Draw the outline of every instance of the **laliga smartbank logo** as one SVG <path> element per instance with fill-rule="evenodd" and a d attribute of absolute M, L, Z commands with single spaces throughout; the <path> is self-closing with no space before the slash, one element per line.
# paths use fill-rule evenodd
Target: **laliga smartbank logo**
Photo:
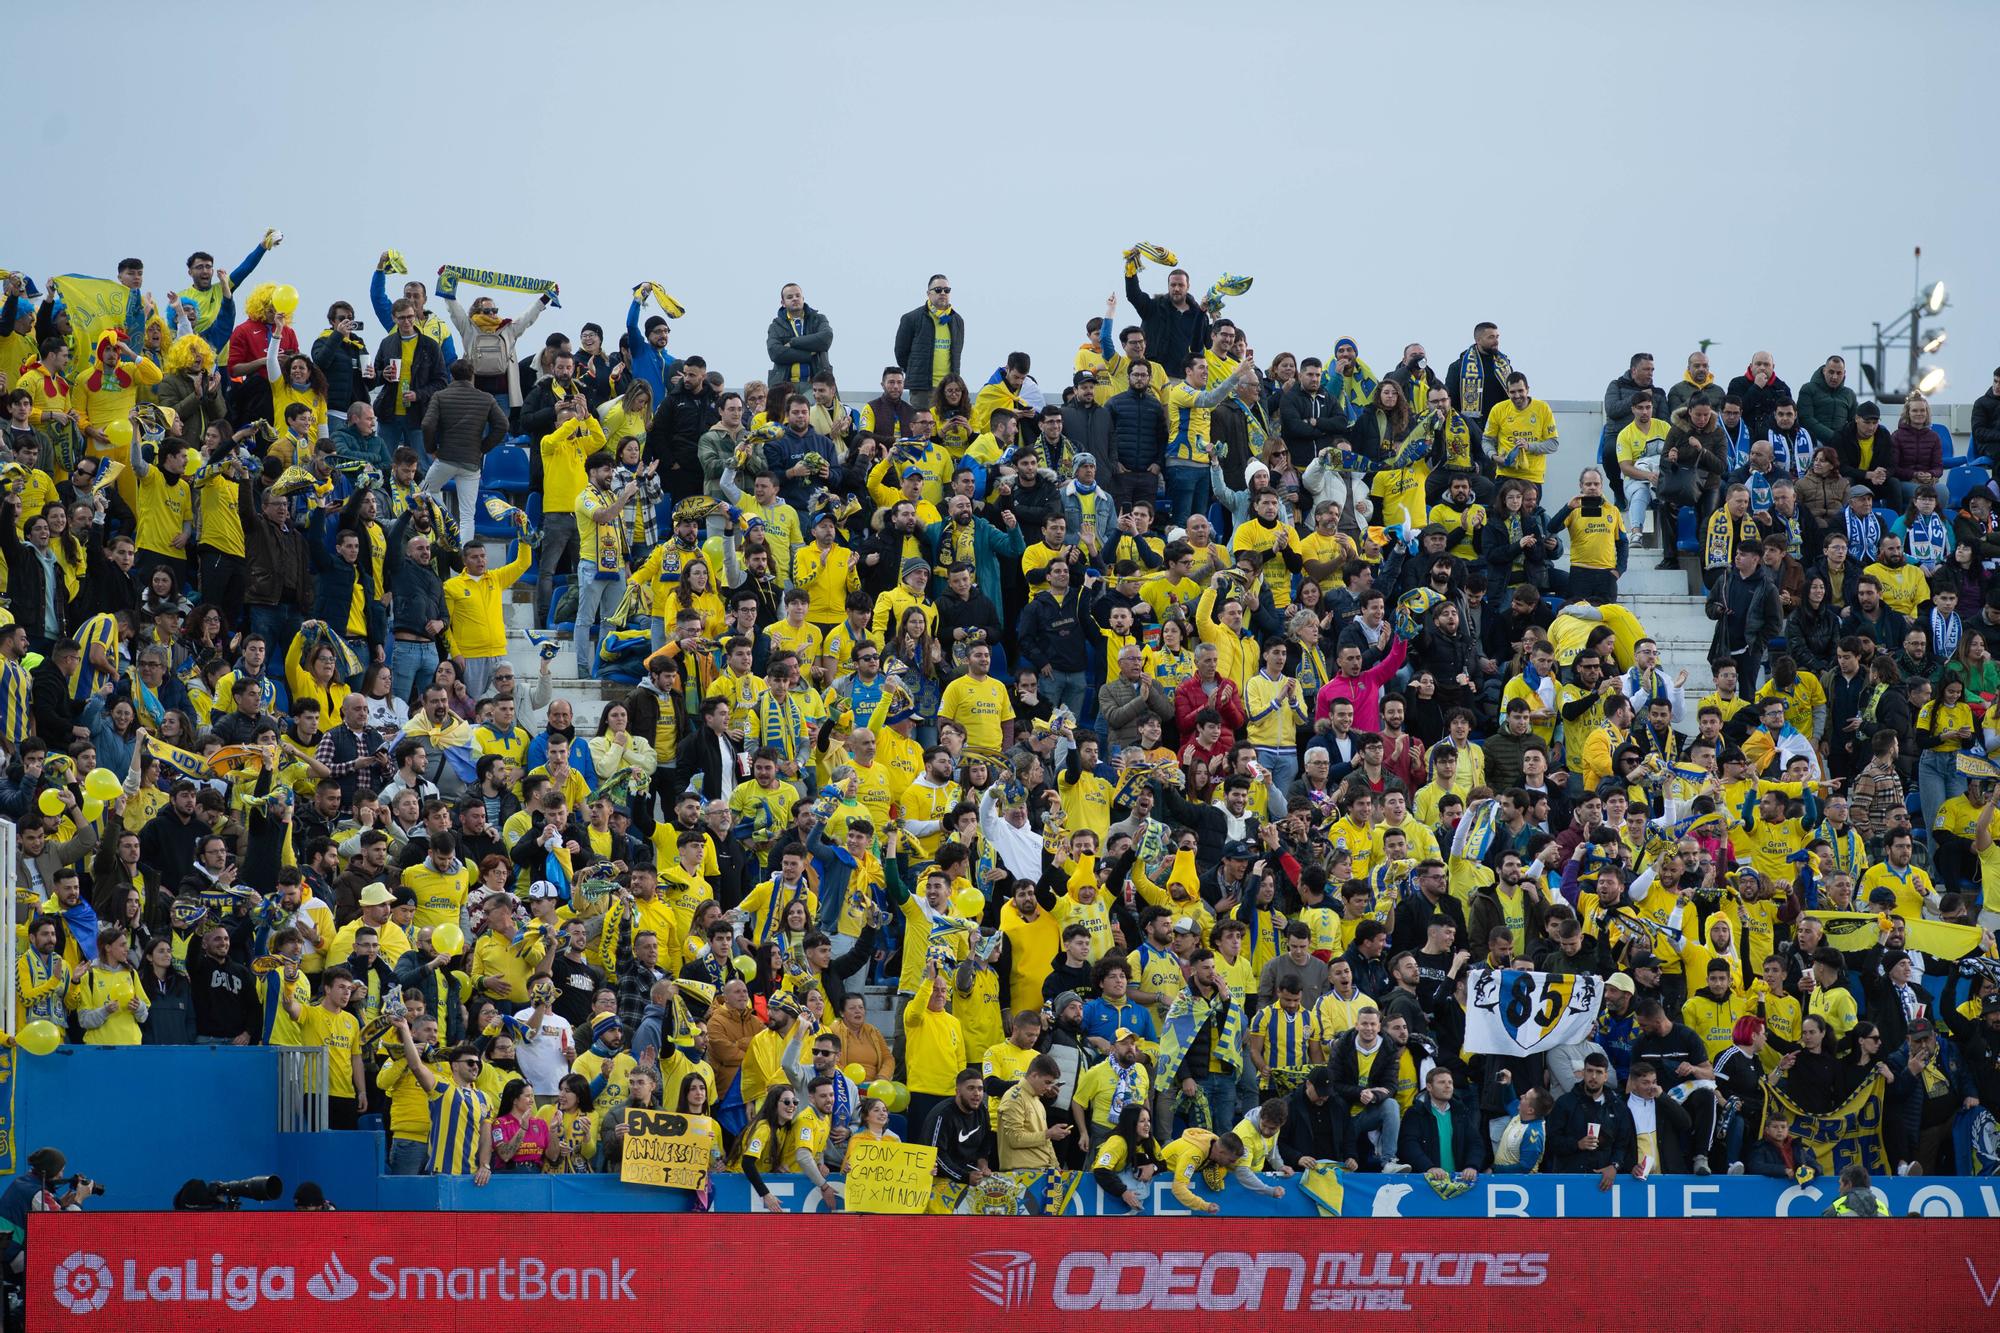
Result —
<path fill-rule="evenodd" d="M 321 1265 L 304 1279 L 304 1292 L 316 1301 L 335 1305 L 359 1298 L 375 1301 L 531 1302 L 636 1301 L 633 1283 L 639 1272 L 616 1258 L 607 1266 L 553 1266 L 535 1257 L 504 1257 L 484 1266 L 404 1266 L 395 1255 L 376 1255 L 365 1264 L 366 1288 L 336 1252 L 329 1252 Z M 265 1304 L 296 1301 L 299 1269 L 291 1265 L 231 1265 L 224 1254 L 211 1254 L 205 1267 L 198 1258 L 149 1267 L 127 1258 L 117 1271 L 99 1254 L 78 1250 L 67 1256 L 53 1271 L 53 1295 L 58 1306 L 74 1315 L 92 1315 L 111 1303 L 220 1304 L 239 1314 Z"/>
<path fill-rule="evenodd" d="M 109 1298 L 113 1284 L 112 1274 L 105 1260 L 94 1252 L 74 1251 L 58 1264 L 53 1277 L 55 1301 L 66 1310 L 79 1314 L 89 1314 L 102 1307 Z"/>

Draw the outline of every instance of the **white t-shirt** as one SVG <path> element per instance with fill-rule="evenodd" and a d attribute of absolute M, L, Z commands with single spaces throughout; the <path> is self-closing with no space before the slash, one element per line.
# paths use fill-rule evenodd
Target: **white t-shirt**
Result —
<path fill-rule="evenodd" d="M 554 1096 L 558 1091 L 561 1078 L 568 1073 L 572 1048 L 572 1028 L 570 1022 L 552 1011 L 542 1019 L 540 1035 L 531 1041 L 525 1034 L 517 1037 L 516 1044 L 519 1072 L 537 1096 Z M 533 1008 L 523 1008 L 514 1017 L 525 1026 L 533 1024 Z"/>

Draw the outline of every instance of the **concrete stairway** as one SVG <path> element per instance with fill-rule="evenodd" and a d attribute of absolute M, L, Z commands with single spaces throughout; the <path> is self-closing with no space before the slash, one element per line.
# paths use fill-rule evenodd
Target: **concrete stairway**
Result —
<path fill-rule="evenodd" d="M 1713 687 L 1708 655 L 1715 625 L 1703 613 L 1704 599 L 1698 578 L 1685 572 L 1657 569 L 1657 550 L 1641 549 L 1633 551 L 1626 573 L 1620 577 L 1619 605 L 1630 611 L 1660 645 L 1662 665 L 1673 673 L 1687 669 L 1686 697 L 1690 706 Z M 1693 565 L 1695 556 L 1682 556 L 1685 565 Z M 1692 727 L 1691 716 L 1686 725 Z"/>

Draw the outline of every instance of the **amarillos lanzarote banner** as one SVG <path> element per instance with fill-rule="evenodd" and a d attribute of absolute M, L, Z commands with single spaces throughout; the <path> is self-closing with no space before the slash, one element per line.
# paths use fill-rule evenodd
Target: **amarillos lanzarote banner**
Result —
<path fill-rule="evenodd" d="M 713 1330 L 772 1328 L 1026 1330 L 1100 1326 L 1213 1331 L 1329 1328 L 1328 1315 L 1355 1315 L 1370 1329 L 1523 1326 L 1601 1328 L 1607 1292 L 1697 1292 L 1697 1308 L 1747 1328 L 1788 1310 L 1838 1310 L 1847 1328 L 2000 1328 L 2000 1222 L 1973 1219 L 1604 1221 L 1307 1219 L 1005 1219 L 928 1217 L 361 1213 L 220 1215 L 111 1213 L 35 1216 L 29 1236 L 29 1327 L 39 1332 L 340 1329 L 347 1333 L 546 1328 L 648 1332 L 685 1323 Z M 754 1294 L 757 1273 L 798 1277 Z"/>

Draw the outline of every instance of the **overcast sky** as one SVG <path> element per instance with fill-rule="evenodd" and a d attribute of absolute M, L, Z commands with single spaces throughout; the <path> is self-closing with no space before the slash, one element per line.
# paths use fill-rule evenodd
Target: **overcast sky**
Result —
<path fill-rule="evenodd" d="M 1909 303 L 1912 246 L 1950 287 L 1947 401 L 1976 397 L 2000 357 L 1995 238 L 2000 7 L 1990 3 L 1382 4 L 822 4 L 212 3 L 199 6 L 115 3 L 13 7 L 12 205 L 0 221 L 0 266 L 111 275 L 121 255 L 143 256 L 155 294 L 184 281 L 184 255 L 200 247 L 233 265 L 267 225 L 287 234 L 258 276 L 297 285 L 308 336 L 336 297 L 364 304 L 368 274 L 383 247 L 399 247 L 419 274 L 449 262 L 558 279 L 565 298 L 544 329 L 600 321 L 615 339 L 634 280 L 657 279 L 689 309 L 671 343 L 738 381 L 764 374 L 763 332 L 789 279 L 834 323 L 833 361 L 854 398 L 886 363 L 898 314 L 919 304 L 927 274 L 946 271 L 969 326 L 965 373 L 977 384 L 1011 349 L 1029 350 L 1045 386 L 1063 383 L 1084 323 L 1121 284 L 1120 251 L 1139 238 L 1173 247 L 1202 289 L 1220 269 L 1255 276 L 1254 290 L 1228 304 L 1260 356 L 1326 354 L 1346 334 L 1380 372 L 1415 338 L 1442 363 L 1489 317 L 1541 397 L 1594 397 L 1640 348 L 1675 368 L 1700 337 L 1725 376 L 1766 346 L 1795 390 L 1826 354 Z M 132 60 L 118 87 L 92 91 L 56 53 L 112 36 Z"/>

